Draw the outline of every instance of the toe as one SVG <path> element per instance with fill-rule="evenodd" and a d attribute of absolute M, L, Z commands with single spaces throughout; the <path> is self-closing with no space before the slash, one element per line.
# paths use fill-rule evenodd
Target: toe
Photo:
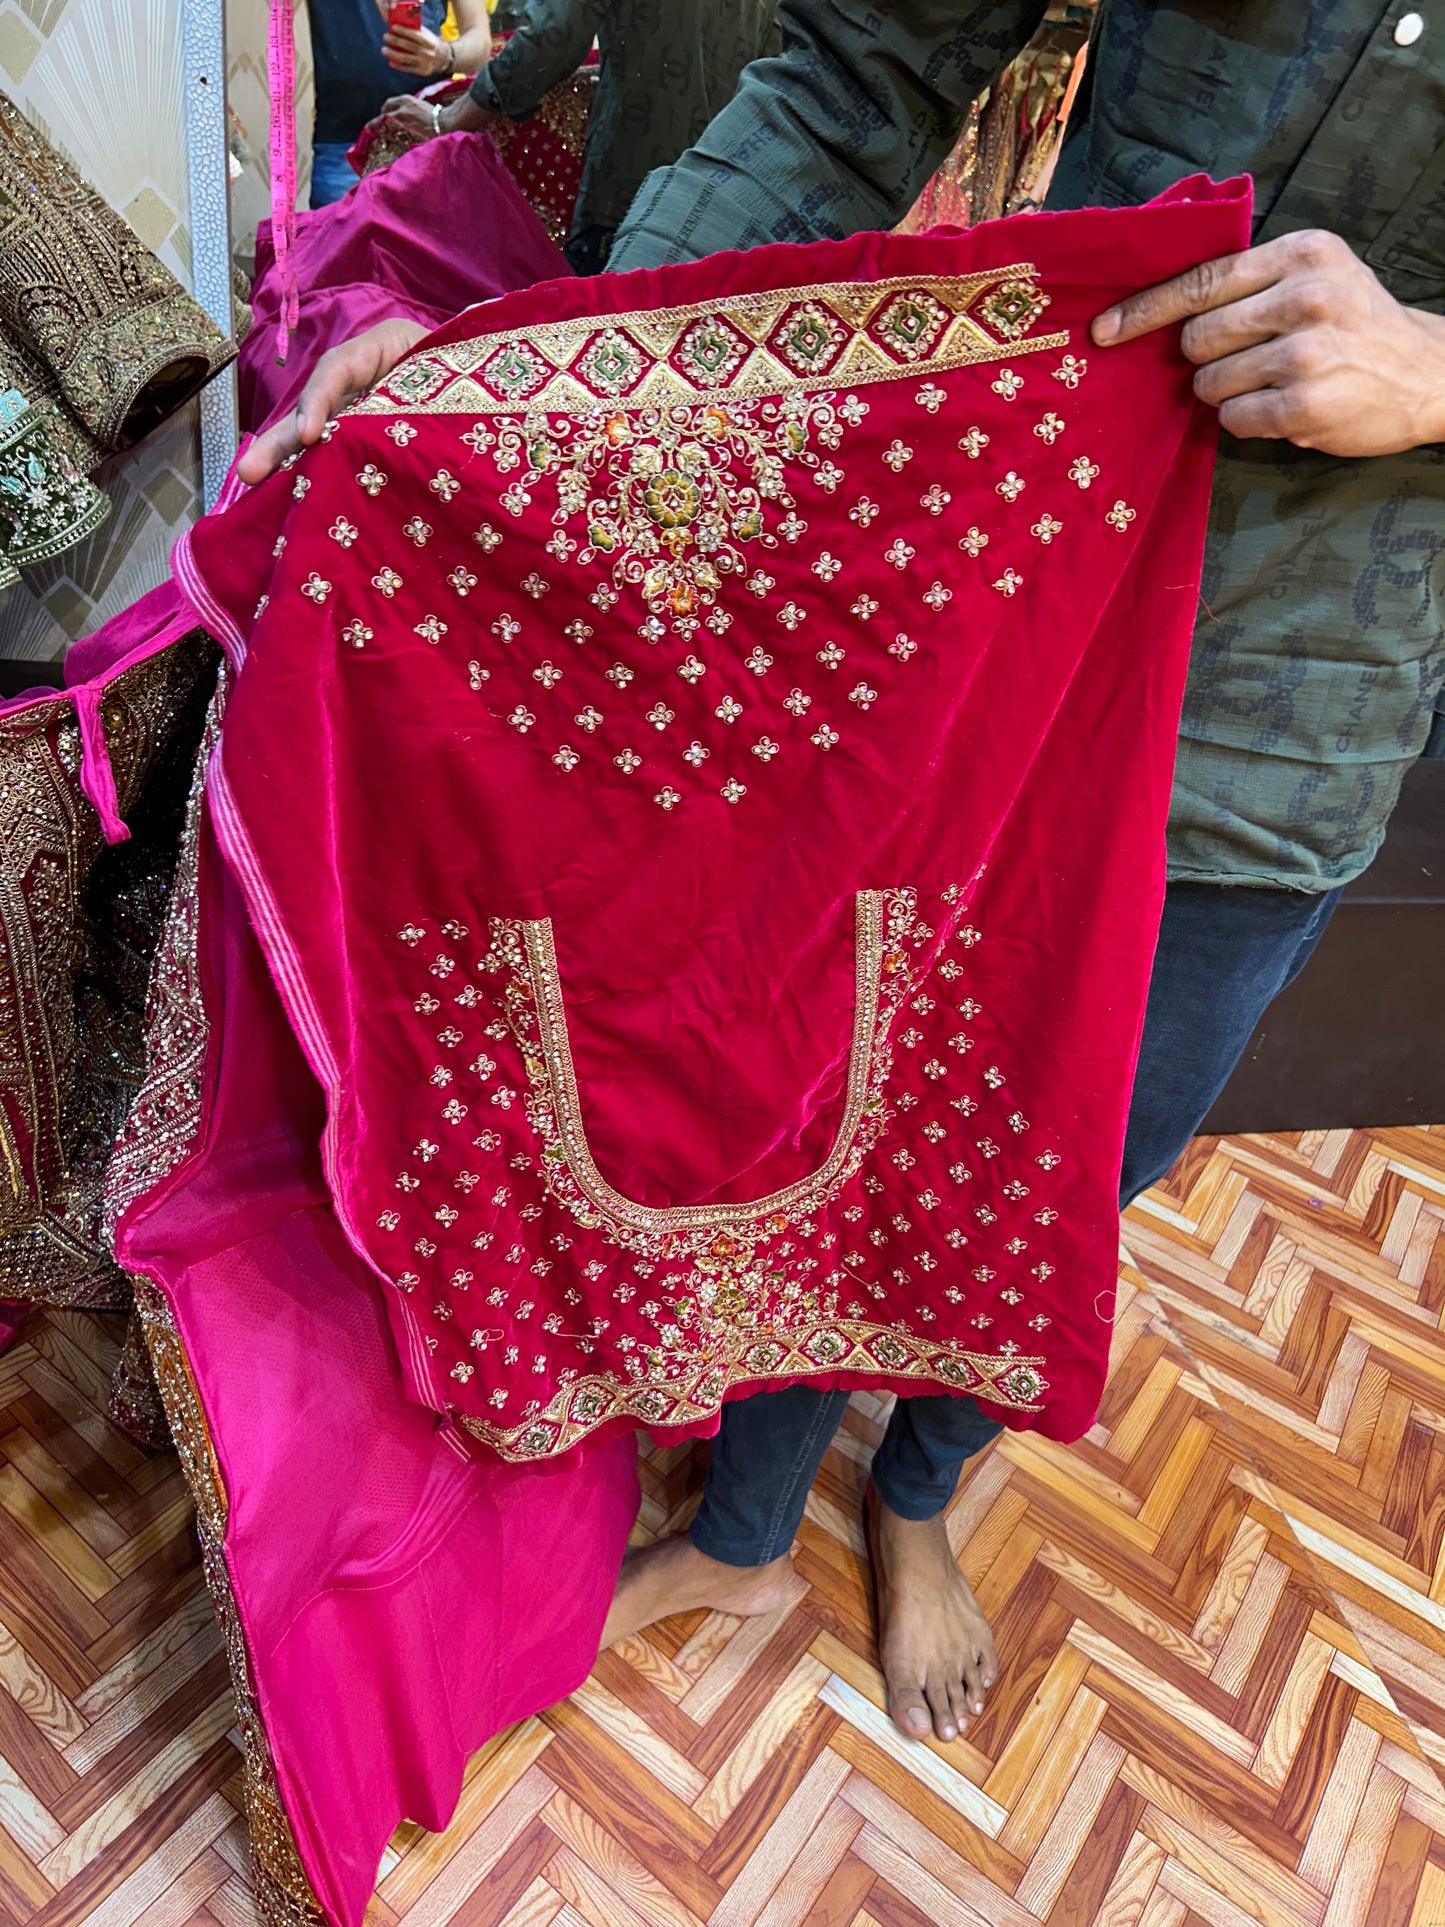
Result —
<path fill-rule="evenodd" d="M 996 1677 L 995 1669 L 984 1662 L 984 1657 L 980 1654 L 974 1658 L 964 1662 L 962 1688 L 967 1712 L 976 1717 L 983 1713 L 986 1693 Z"/>
<path fill-rule="evenodd" d="M 889 1690 L 889 1714 L 899 1731 L 909 1738 L 921 1740 L 929 1737 L 933 1724 L 932 1716 L 921 1686 Z"/>
<path fill-rule="evenodd" d="M 958 1736 L 963 1736 L 966 1732 L 971 1719 L 977 1710 L 974 1703 L 975 1697 L 964 1680 L 960 1679 L 951 1685 L 950 1694 L 952 1719 Z"/>
<path fill-rule="evenodd" d="M 941 1682 L 934 1684 L 931 1680 L 924 1691 L 931 1714 L 932 1731 L 939 1740 L 952 1741 L 958 1737 L 959 1730 L 951 1696 L 946 1685 Z"/>

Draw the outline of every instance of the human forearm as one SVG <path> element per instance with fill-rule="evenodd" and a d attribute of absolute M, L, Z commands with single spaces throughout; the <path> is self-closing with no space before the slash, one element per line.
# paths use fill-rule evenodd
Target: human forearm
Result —
<path fill-rule="evenodd" d="M 474 76 L 485 67 L 491 57 L 492 45 L 491 29 L 484 0 L 453 0 L 455 17 L 460 31 L 451 46 L 453 72 Z"/>
<path fill-rule="evenodd" d="M 657 265 L 770 241 L 805 241 L 894 226 L 955 142 L 969 104 L 1027 42 L 1045 12 L 1043 0 L 990 0 L 962 8 L 956 0 L 902 0 L 882 17 L 869 0 L 780 0 L 783 54 L 748 66 L 735 97 L 677 164 L 650 175 L 623 224 L 608 263 L 613 270 Z"/>
<path fill-rule="evenodd" d="M 586 59 L 597 30 L 598 0 L 534 0 L 520 26 L 504 46 L 478 73 L 470 94 L 479 108 L 523 120 L 535 112 L 544 96 L 572 74 Z"/>

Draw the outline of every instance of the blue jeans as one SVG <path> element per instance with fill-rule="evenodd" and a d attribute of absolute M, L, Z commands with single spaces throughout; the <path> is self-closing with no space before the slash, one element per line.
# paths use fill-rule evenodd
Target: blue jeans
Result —
<path fill-rule="evenodd" d="M 345 159 L 350 143 L 316 142 L 313 146 L 313 153 L 309 205 L 313 209 L 330 205 L 341 200 L 358 183 L 358 177 Z"/>
<path fill-rule="evenodd" d="M 1339 895 L 1175 882 L 1167 891 L 1128 1123 L 1121 1178 L 1121 1208 L 1170 1170 L 1223 1088 L 1265 1009 L 1304 967 L 1326 927 Z M 847 1404 L 847 1392 L 821 1392 L 799 1385 L 725 1405 L 703 1496 L 689 1535 L 699 1550 L 729 1565 L 756 1567 L 781 1556 L 792 1546 L 816 1472 Z M 922 1520 L 941 1514 L 952 1497 L 962 1465 L 1003 1429 L 971 1396 L 929 1395 L 898 1400 L 871 1467 L 874 1486 L 884 1503 L 904 1518 Z"/>

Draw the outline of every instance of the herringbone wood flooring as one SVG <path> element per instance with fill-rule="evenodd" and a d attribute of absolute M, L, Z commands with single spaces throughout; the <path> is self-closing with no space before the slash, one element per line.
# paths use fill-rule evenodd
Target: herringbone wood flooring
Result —
<path fill-rule="evenodd" d="M 1098 1425 L 1070 1450 L 1014 1435 L 974 1463 L 949 1519 L 959 1557 L 995 1622 L 1004 1673 L 983 1720 L 954 1746 L 917 1747 L 897 1739 L 881 1711 L 857 1508 L 883 1408 L 856 1398 L 809 1506 L 793 1598 L 767 1620 L 677 1619 L 605 1656 L 575 1698 L 499 1738 L 474 1762 L 455 1823 L 442 1837 L 402 1827 L 382 1866 L 371 1927 L 1068 1927 L 1445 1927 L 1445 1284 L 1445 1129 L 1198 1142 L 1170 1179 L 1129 1215 L 1114 1369 Z M 0 1927 L 249 1927 L 254 1920 L 224 1662 L 199 1577 L 188 1504 L 173 1457 L 146 1458 L 100 1416 L 115 1333 L 90 1317 L 39 1314 L 0 1365 Z M 696 1500 L 697 1451 L 650 1456 L 641 1532 L 675 1530 Z"/>

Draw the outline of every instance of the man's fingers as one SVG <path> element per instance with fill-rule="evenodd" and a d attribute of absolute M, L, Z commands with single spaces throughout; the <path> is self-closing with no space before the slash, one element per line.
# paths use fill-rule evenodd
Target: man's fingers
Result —
<path fill-rule="evenodd" d="M 1305 372 L 1304 357 L 1299 343 L 1291 338 L 1271 339 L 1238 352 L 1212 360 L 1198 369 L 1193 382 L 1194 391 L 1200 400 L 1218 408 L 1231 399 L 1261 390 L 1287 387 Z"/>
<path fill-rule="evenodd" d="M 1142 334 L 1245 301 L 1294 276 L 1300 283 L 1299 298 L 1324 297 L 1345 269 L 1354 274 L 1358 266 L 1345 243 L 1323 231 L 1303 229 L 1241 252 L 1199 264 L 1172 280 L 1139 292 L 1098 316 L 1090 329 L 1093 341 L 1100 346 L 1128 341 Z M 1288 325 L 1298 325 L 1298 319 L 1323 318 L 1304 314 Z"/>
<path fill-rule="evenodd" d="M 1098 316 L 1090 329 L 1094 343 L 1101 346 L 1125 342 L 1145 333 L 1243 301 L 1272 287 L 1290 273 L 1312 264 L 1315 254 L 1313 234 L 1289 235 L 1236 254 L 1201 263 L 1169 281 L 1141 291 Z"/>
<path fill-rule="evenodd" d="M 1296 398 L 1288 389 L 1259 389 L 1224 402 L 1219 411 L 1220 426 L 1228 433 L 1241 439 L 1299 439 L 1304 433 L 1305 427 Z M 1311 445 L 1306 441 L 1300 441 L 1302 446 Z"/>
<path fill-rule="evenodd" d="M 1125 342 L 1148 332 L 1177 323 L 1253 293 L 1272 282 L 1276 275 L 1251 263 L 1252 252 L 1201 263 L 1169 281 L 1141 291 L 1098 316 L 1090 329 L 1094 343 L 1100 346 Z"/>
<path fill-rule="evenodd" d="M 237 465 L 237 474 L 242 481 L 253 486 L 263 481 L 302 446 L 295 430 L 294 414 L 257 436 L 241 457 Z"/>
<path fill-rule="evenodd" d="M 429 330 L 405 316 L 382 322 L 323 354 L 302 390 L 294 412 L 256 439 L 238 465 L 239 478 L 251 485 L 262 481 L 294 453 L 319 441 L 327 423 L 389 372 Z"/>

